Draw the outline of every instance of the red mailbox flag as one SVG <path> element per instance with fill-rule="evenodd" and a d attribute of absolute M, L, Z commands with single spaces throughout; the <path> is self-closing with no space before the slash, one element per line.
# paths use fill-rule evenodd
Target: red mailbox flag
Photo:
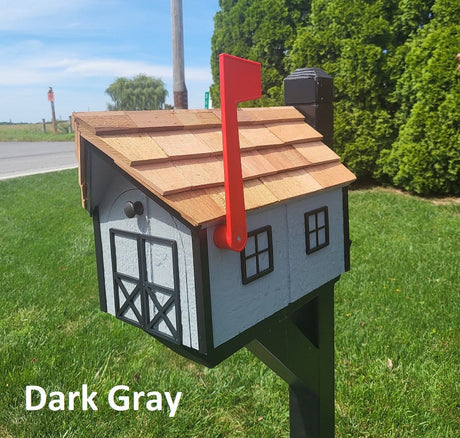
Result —
<path fill-rule="evenodd" d="M 217 227 L 214 234 L 214 242 L 218 248 L 229 249 L 239 252 L 243 250 L 247 241 L 247 234 L 240 152 L 237 113 L 237 102 L 261 98 L 261 64 L 256 62 L 221 53 L 219 58 L 222 130 L 226 209 L 226 224 Z"/>

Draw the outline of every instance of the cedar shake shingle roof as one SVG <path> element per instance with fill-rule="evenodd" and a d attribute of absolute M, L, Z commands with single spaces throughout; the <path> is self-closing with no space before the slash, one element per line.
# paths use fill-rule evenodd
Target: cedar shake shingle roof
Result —
<path fill-rule="evenodd" d="M 81 136 L 112 159 L 114 163 L 183 216 L 187 221 L 196 226 L 222 220 L 225 216 L 224 180 L 220 110 L 162 110 L 160 111 L 102 112 L 74 113 L 77 158 L 80 165 L 80 181 L 83 204 L 86 204 L 84 153 L 80 150 Z M 305 117 L 293 107 L 238 109 L 240 146 L 246 211 L 336 187 L 348 185 L 355 180 L 355 176 L 341 163 L 339 157 L 321 141 L 323 137 L 304 121 Z"/>

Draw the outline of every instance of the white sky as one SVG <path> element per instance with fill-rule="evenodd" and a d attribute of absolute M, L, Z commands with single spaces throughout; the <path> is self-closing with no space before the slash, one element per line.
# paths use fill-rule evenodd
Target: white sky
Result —
<path fill-rule="evenodd" d="M 165 102 L 173 104 L 170 0 L 49 0 L 42 2 L 35 0 L 0 0 L 0 122 L 38 122 L 51 117 L 51 111 L 47 96 L 48 87 L 52 86 L 55 93 L 56 117 L 66 119 L 74 111 L 105 111 L 110 99 L 105 93 L 106 88 L 119 76 L 132 77 L 142 72 L 160 78 L 165 82 L 169 95 Z M 185 59 L 185 78 L 188 91 L 190 108 L 204 108 L 204 94 L 212 83 L 210 67 L 211 39 L 214 27 L 213 18 L 218 9 L 218 0 L 183 0 Z"/>

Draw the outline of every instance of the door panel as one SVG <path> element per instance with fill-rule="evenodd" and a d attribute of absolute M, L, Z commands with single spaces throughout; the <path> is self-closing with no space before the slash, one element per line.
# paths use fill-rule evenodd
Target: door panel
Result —
<path fill-rule="evenodd" d="M 159 336 L 181 343 L 181 335 L 179 285 L 177 243 L 172 240 L 114 229 L 110 229 L 113 279 L 115 298 L 115 311 L 118 318 L 142 328 L 154 336 Z"/>

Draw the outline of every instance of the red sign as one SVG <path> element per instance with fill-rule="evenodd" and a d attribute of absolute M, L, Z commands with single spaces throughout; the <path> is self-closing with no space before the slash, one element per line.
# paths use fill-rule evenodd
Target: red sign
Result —
<path fill-rule="evenodd" d="M 48 101 L 53 102 L 54 102 L 54 93 L 51 87 L 50 86 L 48 93 Z"/>

